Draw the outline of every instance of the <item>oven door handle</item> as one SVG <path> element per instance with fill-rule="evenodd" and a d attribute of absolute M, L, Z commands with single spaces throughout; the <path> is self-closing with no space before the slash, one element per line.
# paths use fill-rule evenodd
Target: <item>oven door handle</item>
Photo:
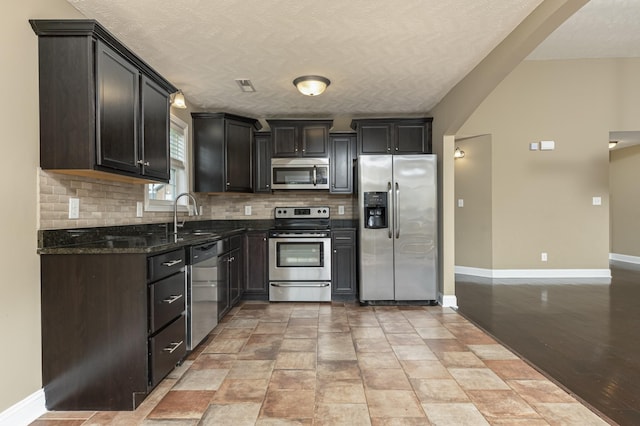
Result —
<path fill-rule="evenodd" d="M 270 285 L 276 287 L 305 287 L 303 288 L 312 287 L 326 287 L 330 286 L 330 282 L 325 282 L 310 284 L 304 284 L 304 285 L 289 283 L 271 282 Z"/>

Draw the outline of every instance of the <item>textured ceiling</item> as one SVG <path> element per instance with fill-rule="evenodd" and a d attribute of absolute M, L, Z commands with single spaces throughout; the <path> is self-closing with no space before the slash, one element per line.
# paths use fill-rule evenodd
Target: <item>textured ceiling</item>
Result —
<path fill-rule="evenodd" d="M 530 55 L 527 59 L 565 59 L 588 58 L 640 57 L 640 0 L 591 0 L 558 28 Z"/>
<path fill-rule="evenodd" d="M 183 91 L 190 102 L 200 110 L 232 112 L 257 118 L 278 117 L 341 117 L 407 115 L 425 114 L 460 80 L 521 22 L 543 0 L 395 0 L 391 1 L 349 0 L 310 1 L 306 0 L 176 0 L 159 2 L 155 0 L 67 0 L 87 17 L 96 19 L 152 66 Z M 331 85 L 323 95 L 312 98 L 299 95 L 292 84 L 294 78 L 308 74 L 319 74 L 331 79 Z M 251 80 L 257 91 L 253 93 L 242 93 L 234 80 L 239 78 Z"/>

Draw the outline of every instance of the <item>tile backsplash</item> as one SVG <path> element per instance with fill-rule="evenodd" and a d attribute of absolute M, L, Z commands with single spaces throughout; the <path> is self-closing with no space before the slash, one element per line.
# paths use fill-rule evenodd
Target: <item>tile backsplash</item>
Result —
<path fill-rule="evenodd" d="M 55 229 L 108 226 L 169 222 L 173 220 L 172 212 L 144 212 L 141 218 L 136 217 L 136 202 L 144 202 L 145 185 L 118 182 L 81 177 L 39 170 L 39 219 L 40 229 Z M 330 207 L 333 219 L 353 219 L 353 197 L 349 195 L 334 195 L 324 191 L 278 191 L 271 194 L 245 194 L 241 193 L 195 194 L 199 204 L 203 206 L 203 216 L 194 217 L 190 220 L 269 219 L 273 217 L 273 207 L 279 206 L 326 205 Z M 79 219 L 69 219 L 69 198 L 76 198 L 80 200 Z M 245 206 L 251 206 L 251 216 L 245 216 Z M 338 206 L 344 206 L 345 215 L 338 215 Z"/>

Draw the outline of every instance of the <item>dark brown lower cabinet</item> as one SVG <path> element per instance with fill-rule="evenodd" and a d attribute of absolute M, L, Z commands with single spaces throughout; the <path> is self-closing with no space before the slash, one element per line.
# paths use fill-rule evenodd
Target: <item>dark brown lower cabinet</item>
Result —
<path fill-rule="evenodd" d="M 246 233 L 245 250 L 245 266 L 245 276 L 246 278 L 243 298 L 253 300 L 268 300 L 268 235 L 267 231 L 249 231 Z"/>
<path fill-rule="evenodd" d="M 356 229 L 338 229 L 332 231 L 332 300 L 355 300 L 357 296 L 356 254 Z"/>
<path fill-rule="evenodd" d="M 244 235 L 234 235 L 219 242 L 220 246 L 218 260 L 218 320 L 221 321 L 224 316 L 228 313 L 230 309 L 240 301 L 244 284 L 243 252 L 244 248 Z"/>
<path fill-rule="evenodd" d="M 47 410 L 135 410 L 151 390 L 184 357 L 186 331 L 184 324 L 184 297 L 179 297 L 184 290 L 184 269 L 170 266 L 167 271 L 156 271 L 157 282 L 149 279 L 154 264 L 153 259 L 145 254 L 66 254 L 62 255 L 41 255 L 42 374 Z M 165 265 L 181 259 L 184 266 L 184 249 L 171 253 Z M 157 293 L 169 292 L 166 298 Z M 160 315 L 156 320 L 152 311 Z M 168 310 L 163 305 L 173 305 Z"/>

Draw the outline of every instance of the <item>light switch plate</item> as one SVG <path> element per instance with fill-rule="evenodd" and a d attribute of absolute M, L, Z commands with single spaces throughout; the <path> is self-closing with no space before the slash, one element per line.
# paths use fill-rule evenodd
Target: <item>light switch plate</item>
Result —
<path fill-rule="evenodd" d="M 539 148 L 539 143 L 537 142 L 531 142 L 529 145 L 529 150 L 533 151 L 537 151 Z"/>
<path fill-rule="evenodd" d="M 540 150 L 543 151 L 550 150 L 554 150 L 555 148 L 555 141 L 551 140 L 547 140 L 549 141 L 540 141 Z"/>
<path fill-rule="evenodd" d="M 598 206 L 602 205 L 602 201 L 601 197 L 592 197 L 592 203 L 594 206 Z"/>
<path fill-rule="evenodd" d="M 457 206 L 460 208 L 464 207 L 464 199 L 458 199 L 457 202 Z"/>
<path fill-rule="evenodd" d="M 339 205 L 338 208 L 338 214 L 340 215 L 344 215 L 345 213 L 344 205 Z"/>
<path fill-rule="evenodd" d="M 246 216 L 250 216 L 252 213 L 252 207 L 249 205 L 245 205 L 244 208 L 244 213 Z"/>

